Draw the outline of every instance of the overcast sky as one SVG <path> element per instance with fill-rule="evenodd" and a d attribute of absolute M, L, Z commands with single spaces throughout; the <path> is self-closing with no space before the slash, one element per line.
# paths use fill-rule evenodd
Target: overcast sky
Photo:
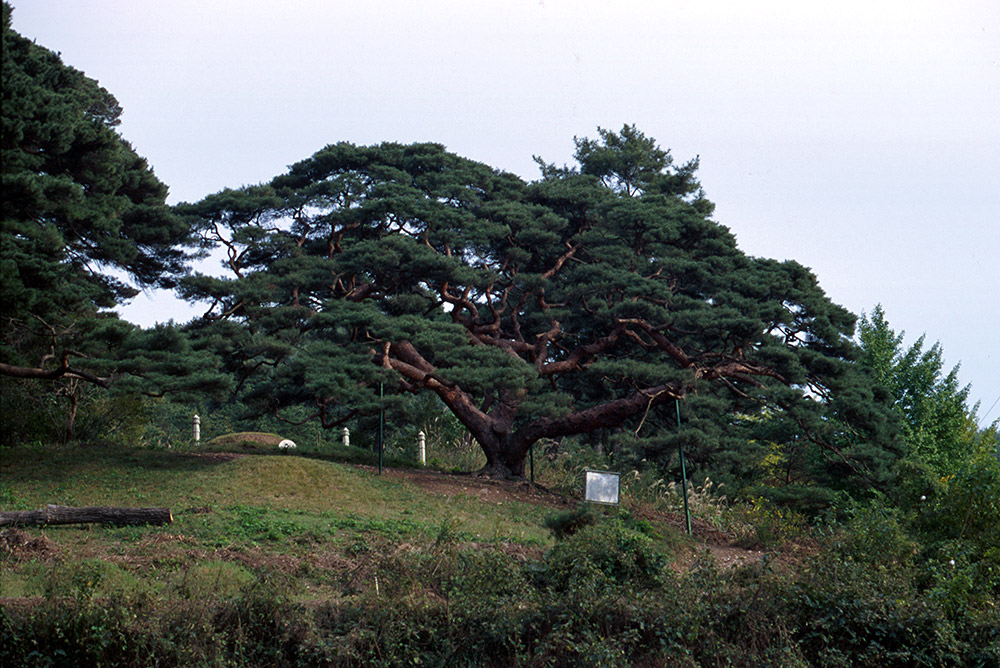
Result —
<path fill-rule="evenodd" d="M 113 0 L 14 0 L 13 29 L 55 51 L 111 91 L 125 109 L 121 131 L 171 189 L 170 202 L 194 201 L 221 189 L 266 181 L 331 142 L 437 141 L 456 153 L 532 179 L 539 176 L 532 155 L 561 164 L 572 160 L 573 136 L 595 136 L 597 126 L 616 130 L 631 122 L 682 161 L 701 156 L 701 184 L 717 206 L 714 219 L 730 228 L 747 254 L 798 261 L 814 270 L 829 297 L 858 314 L 882 303 L 890 323 L 910 344 L 919 334 L 942 343 L 948 367 L 958 363 L 983 417 L 1000 395 L 1000 4 L 991 0 L 787 2 L 774 1 L 402 0 L 389 1 Z M 194 315 L 167 295 L 149 295 L 128 308 L 125 316 L 142 324 Z"/>

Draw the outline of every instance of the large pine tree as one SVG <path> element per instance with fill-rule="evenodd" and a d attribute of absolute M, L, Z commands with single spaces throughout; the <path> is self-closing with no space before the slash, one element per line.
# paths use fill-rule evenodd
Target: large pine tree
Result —
<path fill-rule="evenodd" d="M 187 284 L 187 296 L 212 303 L 208 320 L 223 328 L 230 361 L 246 379 L 256 373 L 259 398 L 275 409 L 291 403 L 309 403 L 329 426 L 374 407 L 380 382 L 394 391 L 433 391 L 457 417 L 485 451 L 489 475 L 522 476 L 528 447 L 539 440 L 639 425 L 656 411 L 714 386 L 725 390 L 727 412 L 750 415 L 779 411 L 802 437 L 817 445 L 834 472 L 872 481 L 882 476 L 893 456 L 882 439 L 870 390 L 852 369 L 854 316 L 826 299 L 811 273 L 796 263 L 751 258 L 740 252 L 730 231 L 710 219 L 712 208 L 695 177 L 696 160 L 680 166 L 632 125 L 618 133 L 601 130 L 599 140 L 577 140 L 578 168 L 560 168 L 542 163 L 543 179 L 532 183 L 454 155 L 435 144 L 330 145 L 265 185 L 225 191 L 181 208 L 208 243 L 224 248 L 229 278 L 198 277 Z"/>

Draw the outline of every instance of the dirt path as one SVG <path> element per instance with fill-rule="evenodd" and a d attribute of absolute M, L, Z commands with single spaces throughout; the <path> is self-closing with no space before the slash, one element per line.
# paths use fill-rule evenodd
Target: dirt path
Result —
<path fill-rule="evenodd" d="M 419 486 L 430 493 L 448 496 L 462 495 L 493 503 L 512 501 L 542 505 L 556 509 L 563 509 L 575 506 L 578 500 L 569 498 L 528 482 L 502 481 L 476 477 L 470 474 L 454 474 L 428 470 L 383 468 L 383 475 L 392 479 L 406 480 Z M 730 568 L 762 562 L 764 551 L 743 548 L 735 544 L 735 538 L 696 518 L 692 518 L 692 534 L 699 545 L 682 556 L 674 565 L 679 570 L 687 570 L 701 559 L 707 550 L 720 568 Z M 648 512 L 641 515 L 646 519 L 674 527 L 682 531 L 686 528 L 683 516 L 677 514 Z M 376 467 L 360 466 L 363 470 L 376 471 Z"/>
<path fill-rule="evenodd" d="M 477 477 L 471 474 L 459 474 L 417 469 L 383 468 L 383 475 L 388 478 L 406 480 L 417 485 L 431 493 L 446 496 L 464 495 L 477 498 L 481 501 L 495 503 L 510 501 L 517 501 L 556 508 L 568 507 L 573 504 L 570 499 L 528 482 L 503 481 Z M 359 466 L 361 469 L 374 472 L 377 468 L 370 466 Z"/>

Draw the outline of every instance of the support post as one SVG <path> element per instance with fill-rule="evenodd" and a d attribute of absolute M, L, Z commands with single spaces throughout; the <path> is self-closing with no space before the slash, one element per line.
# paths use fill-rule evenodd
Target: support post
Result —
<path fill-rule="evenodd" d="M 685 460 L 683 446 L 679 441 L 678 447 L 682 477 L 682 485 L 684 505 L 686 527 L 688 535 L 692 535 L 691 519 L 689 507 L 687 485 Z M 677 424 L 678 432 L 680 429 L 680 417 L 679 400 L 675 399 L 675 404 L 677 419 Z"/>
<path fill-rule="evenodd" d="M 384 439 L 384 384 L 380 382 L 380 407 L 379 420 L 378 443 L 378 474 L 382 475 L 383 461 Z"/>

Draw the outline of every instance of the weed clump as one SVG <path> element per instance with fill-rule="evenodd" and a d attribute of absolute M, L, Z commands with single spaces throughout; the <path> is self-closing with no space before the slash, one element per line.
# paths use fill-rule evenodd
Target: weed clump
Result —
<path fill-rule="evenodd" d="M 543 520 L 543 524 L 551 533 L 556 540 L 561 540 L 573 535 L 585 527 L 594 525 L 597 520 L 597 515 L 589 504 L 579 504 L 576 509 L 552 515 Z"/>

